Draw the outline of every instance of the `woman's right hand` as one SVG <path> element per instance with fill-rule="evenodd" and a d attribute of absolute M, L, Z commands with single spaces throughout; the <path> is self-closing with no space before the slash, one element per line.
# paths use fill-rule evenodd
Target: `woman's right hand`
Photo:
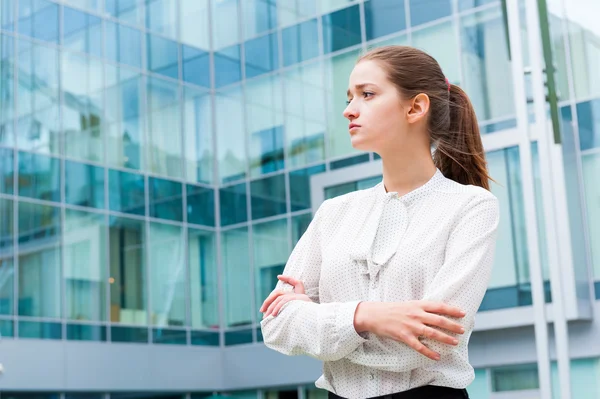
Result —
<path fill-rule="evenodd" d="M 464 333 L 463 326 L 445 316 L 461 318 L 466 315 L 458 308 L 437 302 L 419 300 L 404 302 L 362 302 L 358 305 L 354 319 L 355 330 L 359 333 L 367 331 L 379 336 L 393 339 L 405 343 L 420 353 L 434 360 L 439 360 L 441 356 L 420 342 L 419 337 L 424 337 L 451 345 L 458 345 L 457 339 L 432 327 L 437 327 L 458 334 Z"/>

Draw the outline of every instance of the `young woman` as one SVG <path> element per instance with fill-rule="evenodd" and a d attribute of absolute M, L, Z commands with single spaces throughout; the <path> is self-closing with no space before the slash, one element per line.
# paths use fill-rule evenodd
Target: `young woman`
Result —
<path fill-rule="evenodd" d="M 265 345 L 286 355 L 308 355 L 324 361 L 323 374 L 315 385 L 329 391 L 329 398 L 468 398 L 466 388 L 474 379 L 473 369 L 469 363 L 467 347 L 474 323 L 474 317 L 486 290 L 491 271 L 499 213 L 496 197 L 489 192 L 489 181 L 484 152 L 473 107 L 464 91 L 448 82 L 436 60 L 420 50 L 402 46 L 387 46 L 372 50 L 359 59 L 349 78 L 348 103 L 343 115 L 350 121 L 349 134 L 354 148 L 380 154 L 383 167 L 383 181 L 374 187 L 327 200 L 320 206 L 307 230 L 294 249 L 277 286 L 261 307 L 264 317 L 261 323 Z"/>

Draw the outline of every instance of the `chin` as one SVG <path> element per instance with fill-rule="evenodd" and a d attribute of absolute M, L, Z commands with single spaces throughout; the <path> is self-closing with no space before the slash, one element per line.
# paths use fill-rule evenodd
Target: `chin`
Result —
<path fill-rule="evenodd" d="M 350 139 L 352 147 L 357 150 L 364 151 L 372 151 L 371 146 L 370 146 L 368 141 L 365 140 L 358 135 L 351 136 L 351 139 Z"/>

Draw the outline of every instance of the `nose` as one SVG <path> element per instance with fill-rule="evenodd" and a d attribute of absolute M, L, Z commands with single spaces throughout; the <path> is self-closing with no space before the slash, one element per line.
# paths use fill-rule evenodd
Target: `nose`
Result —
<path fill-rule="evenodd" d="M 355 106 L 353 106 L 352 102 L 350 102 L 345 109 L 343 113 L 344 117 L 351 121 L 357 118 L 358 116 L 358 112 Z"/>

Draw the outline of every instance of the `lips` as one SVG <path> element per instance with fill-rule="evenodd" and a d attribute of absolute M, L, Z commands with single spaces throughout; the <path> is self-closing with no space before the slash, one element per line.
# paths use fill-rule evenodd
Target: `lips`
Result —
<path fill-rule="evenodd" d="M 353 128 L 360 127 L 360 125 L 354 123 L 350 123 L 349 126 L 349 130 L 352 130 Z"/>

